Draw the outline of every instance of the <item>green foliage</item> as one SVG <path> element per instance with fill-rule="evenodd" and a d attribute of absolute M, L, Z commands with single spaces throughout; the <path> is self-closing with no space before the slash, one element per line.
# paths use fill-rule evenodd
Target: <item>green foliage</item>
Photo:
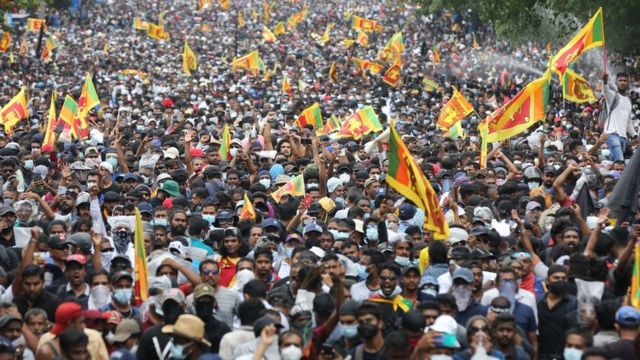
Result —
<path fill-rule="evenodd" d="M 70 6 L 72 1 L 70 0 L 47 0 L 48 3 L 54 8 L 61 10 L 66 9 Z"/>
<path fill-rule="evenodd" d="M 612 0 L 608 1 L 600 0 L 593 1 L 573 0 L 414 0 L 423 6 L 425 11 L 436 12 L 446 9 L 461 11 L 469 9 L 474 11 L 482 21 L 492 24 L 498 36 L 513 43 L 523 43 L 527 41 L 537 41 L 543 43 L 551 41 L 555 46 L 559 46 L 573 35 L 582 26 L 586 23 L 599 7 L 603 7 L 604 15 L 606 44 L 607 48 L 623 55 L 640 55 L 640 47 L 634 46 L 640 37 L 640 0 Z"/>
<path fill-rule="evenodd" d="M 2 25 L 0 27 L 4 27 L 4 15 L 6 11 L 11 11 L 14 9 L 24 9 L 29 11 L 33 11 L 37 9 L 43 2 L 42 0 L 0 0 L 0 21 L 2 21 Z"/>

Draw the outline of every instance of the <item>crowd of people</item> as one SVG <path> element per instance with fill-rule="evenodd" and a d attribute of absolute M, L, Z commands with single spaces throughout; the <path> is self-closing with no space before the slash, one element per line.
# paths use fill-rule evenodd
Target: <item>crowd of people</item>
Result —
<path fill-rule="evenodd" d="M 546 118 L 505 142 L 490 144 L 486 169 L 481 167 L 478 124 L 543 71 L 556 44 L 507 45 L 471 12 L 442 12 L 430 14 L 407 2 L 290 1 L 130 1 L 86 1 L 73 11 L 42 8 L 32 16 L 47 18 L 47 31 L 59 44 L 47 61 L 41 59 L 41 33 L 27 31 L 17 15 L 12 22 L 12 47 L 0 57 L 2 105 L 23 87 L 29 88 L 29 118 L 0 133 L 0 171 L 3 204 L 0 208 L 0 359 L 284 359 L 557 359 L 574 360 L 637 359 L 640 355 L 640 312 L 630 304 L 635 247 L 640 235 L 640 212 L 615 223 L 610 217 L 611 195 L 638 145 L 639 81 L 624 67 L 604 73 L 601 64 L 579 63 L 602 101 L 580 105 L 563 100 L 559 82 L 551 82 Z M 450 230 L 444 239 L 424 227 L 427 213 L 388 185 L 388 130 L 391 120 L 434 190 Z M 56 92 L 58 110 L 67 94 L 78 99 L 86 72 L 91 74 L 102 105 L 89 113 L 89 137 L 77 140 L 60 124 L 53 145 L 43 143 L 51 93 Z M 316 101 L 325 120 L 334 115 L 342 119 L 365 106 L 372 106 L 386 130 L 356 139 L 323 134 L 295 123 L 299 114 Z M 383 82 L 382 75 L 355 68 L 353 57 L 375 61 L 388 38 L 401 30 L 404 40 L 400 85 L 394 88 Z M 461 122 L 465 135 L 454 139 L 436 126 L 438 114 L 456 87 L 476 109 Z M 306 18 L 272 43 L 262 42 L 262 26 L 271 27 L 306 8 Z M 343 43 L 359 34 L 350 27 L 352 14 L 375 20 L 383 27 L 369 34 L 368 45 Z M 141 217 L 148 278 L 140 280 L 134 245 L 136 207 Z M 233 59 L 258 49 L 265 68 L 259 74 L 231 68 Z M 151 23 L 162 23 L 170 38 L 159 42 L 131 26 L 135 16 Z M 284 195 L 278 202 L 270 194 L 302 173 L 305 196 Z M 185 39 L 198 57 L 198 68 L 189 76 L 182 71 L 182 50 Z M 333 24 L 328 43 L 317 41 L 329 22 Z M 148 296 L 133 295 L 141 282 L 147 284 Z M 291 93 L 281 91 L 285 75 L 293 86 Z M 329 78 L 329 69 L 334 62 L 338 81 Z M 255 212 L 247 217 L 245 201 L 251 202 Z M 224 140 L 223 126 L 230 127 L 230 139 Z"/>

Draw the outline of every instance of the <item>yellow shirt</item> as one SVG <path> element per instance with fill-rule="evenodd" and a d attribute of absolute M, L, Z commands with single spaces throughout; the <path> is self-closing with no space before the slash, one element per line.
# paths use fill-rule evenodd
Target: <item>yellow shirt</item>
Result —
<path fill-rule="evenodd" d="M 109 360 L 109 355 L 105 344 L 100 333 L 96 330 L 84 328 L 84 332 L 88 338 L 88 351 L 91 355 L 91 359 L 105 360 Z M 39 340 L 36 351 L 36 355 L 40 348 L 46 343 L 54 340 L 56 336 L 49 332 L 43 334 Z M 58 346 L 57 350 L 60 351 Z"/>

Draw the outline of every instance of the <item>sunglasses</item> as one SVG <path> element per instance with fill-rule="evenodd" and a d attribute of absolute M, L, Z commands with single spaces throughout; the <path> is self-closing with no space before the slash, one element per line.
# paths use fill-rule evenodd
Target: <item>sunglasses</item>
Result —
<path fill-rule="evenodd" d="M 478 327 L 470 326 L 469 329 L 471 333 L 482 332 L 488 333 L 489 329 L 489 327 L 485 326 Z"/>
<path fill-rule="evenodd" d="M 203 275 L 207 276 L 210 275 L 218 275 L 219 273 L 219 271 L 217 270 L 203 270 Z"/>

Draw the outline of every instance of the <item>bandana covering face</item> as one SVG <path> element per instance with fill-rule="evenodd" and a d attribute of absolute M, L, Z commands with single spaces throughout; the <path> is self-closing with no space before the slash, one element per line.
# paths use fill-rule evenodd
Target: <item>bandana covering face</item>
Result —
<path fill-rule="evenodd" d="M 128 230 L 120 230 L 113 233 L 113 237 L 114 245 L 116 249 L 117 253 L 123 254 L 128 250 L 128 246 L 131 242 L 131 232 Z"/>

